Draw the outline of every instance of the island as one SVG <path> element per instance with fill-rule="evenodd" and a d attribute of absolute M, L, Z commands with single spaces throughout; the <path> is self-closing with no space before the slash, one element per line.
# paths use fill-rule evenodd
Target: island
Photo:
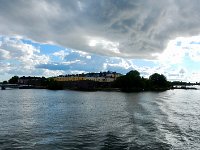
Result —
<path fill-rule="evenodd" d="M 108 71 L 107 72 L 91 73 L 73 74 L 61 75 L 54 77 L 44 78 L 46 77 L 33 77 L 29 76 L 27 77 L 23 76 L 21 77 L 15 76 L 8 80 L 0 84 L 2 91 L 10 87 L 14 88 L 27 89 L 34 89 L 32 88 L 40 89 L 61 90 L 66 89 L 84 91 L 115 91 L 130 92 L 153 91 L 165 91 L 171 89 L 197 89 L 194 87 L 190 87 L 193 85 L 198 85 L 198 83 L 190 83 L 179 81 L 175 81 L 171 82 L 167 80 L 167 79 L 163 74 L 155 73 L 151 75 L 147 78 L 142 77 L 137 70 L 132 70 L 124 75 L 116 72 Z"/>

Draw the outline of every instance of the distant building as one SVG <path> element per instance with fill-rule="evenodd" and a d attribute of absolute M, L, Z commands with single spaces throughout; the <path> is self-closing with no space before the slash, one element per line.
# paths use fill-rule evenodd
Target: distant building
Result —
<path fill-rule="evenodd" d="M 29 77 L 31 76 L 27 77 L 23 76 L 24 77 L 20 77 L 18 80 L 18 84 L 27 85 L 34 85 L 41 86 L 46 80 L 46 78 L 42 77 Z"/>
<path fill-rule="evenodd" d="M 66 76 L 61 75 L 57 77 L 54 78 L 54 80 L 59 81 L 65 82 L 70 81 L 76 81 L 89 80 L 99 82 L 111 82 L 115 81 L 118 77 L 122 76 L 122 74 L 114 72 L 107 71 L 109 72 L 92 73 L 81 74 L 71 75 L 64 75 Z"/>
<path fill-rule="evenodd" d="M 84 77 L 73 76 L 69 76 L 65 77 L 66 76 L 60 77 L 61 76 L 54 78 L 54 80 L 59 81 L 77 81 L 86 80 L 86 78 Z"/>

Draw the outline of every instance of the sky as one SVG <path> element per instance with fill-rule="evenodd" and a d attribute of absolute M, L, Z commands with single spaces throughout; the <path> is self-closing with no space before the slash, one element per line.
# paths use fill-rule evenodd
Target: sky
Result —
<path fill-rule="evenodd" d="M 67 74 L 93 72 L 108 71 L 115 71 L 124 74 L 131 70 L 138 70 L 144 78 L 156 72 L 165 75 L 167 79 L 172 81 L 177 80 L 195 82 L 200 82 L 200 13 L 199 8 L 200 4 L 199 0 L 126 0 L 48 0 L 0 0 L 0 81 L 7 80 L 15 75 L 22 76 L 42 76 L 49 77 Z"/>

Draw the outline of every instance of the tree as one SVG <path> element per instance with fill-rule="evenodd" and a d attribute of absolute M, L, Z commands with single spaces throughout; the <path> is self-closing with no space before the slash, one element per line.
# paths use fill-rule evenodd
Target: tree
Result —
<path fill-rule="evenodd" d="M 121 88 L 126 91 L 137 91 L 143 89 L 144 84 L 143 83 L 141 76 L 140 78 L 140 74 L 137 70 L 133 70 L 129 72 L 124 76 L 122 76 L 118 78 L 117 79 L 115 82 L 115 86 Z"/>
<path fill-rule="evenodd" d="M 44 77 L 41 78 L 41 84 L 40 82 L 41 86 L 47 86 L 47 84 L 48 80 Z"/>
<path fill-rule="evenodd" d="M 63 84 L 60 82 L 54 80 L 53 78 L 49 78 L 47 81 L 47 88 L 51 90 L 62 90 L 63 88 Z"/>
<path fill-rule="evenodd" d="M 136 70 L 132 70 L 126 74 L 126 76 L 139 77 L 140 75 L 140 73 Z"/>
<path fill-rule="evenodd" d="M 130 88 L 137 88 L 141 87 L 141 79 L 140 74 L 137 70 L 133 70 L 129 72 L 126 74 L 126 83 L 129 89 Z"/>
<path fill-rule="evenodd" d="M 140 74 L 137 70 L 133 70 L 127 73 L 127 74 L 116 79 L 115 83 L 114 81 L 114 86 L 121 89 L 121 90 L 130 92 L 131 91 L 144 91 L 146 90 L 161 91 L 169 89 L 170 85 L 170 82 L 168 82 L 165 76 L 161 74 L 155 73 L 150 76 L 149 79 L 148 79 L 141 77 L 140 78 Z"/>
<path fill-rule="evenodd" d="M 155 73 L 153 74 L 149 77 L 149 79 L 153 87 L 164 87 L 168 86 L 168 82 L 165 76 L 161 74 Z"/>
<path fill-rule="evenodd" d="M 7 81 L 3 81 L 3 84 L 7 84 L 8 82 Z"/>
<path fill-rule="evenodd" d="M 10 79 L 9 80 L 8 82 L 11 84 L 17 84 L 18 82 L 19 77 L 18 76 L 14 76 Z"/>

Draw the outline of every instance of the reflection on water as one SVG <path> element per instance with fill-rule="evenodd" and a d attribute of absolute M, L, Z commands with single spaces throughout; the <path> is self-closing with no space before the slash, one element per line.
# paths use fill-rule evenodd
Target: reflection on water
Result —
<path fill-rule="evenodd" d="M 200 149 L 200 129 L 199 125 L 200 121 L 200 112 L 199 108 L 200 102 L 198 98 L 200 94 L 198 90 L 173 90 L 157 93 L 152 92 L 136 93 L 104 92 L 87 92 L 67 91 L 29 90 L 10 90 L 0 91 L 0 149 L 36 149 L 40 150 L 59 149 L 98 149 L 102 150 L 144 149 L 159 149 L 167 150 L 170 149 Z"/>

